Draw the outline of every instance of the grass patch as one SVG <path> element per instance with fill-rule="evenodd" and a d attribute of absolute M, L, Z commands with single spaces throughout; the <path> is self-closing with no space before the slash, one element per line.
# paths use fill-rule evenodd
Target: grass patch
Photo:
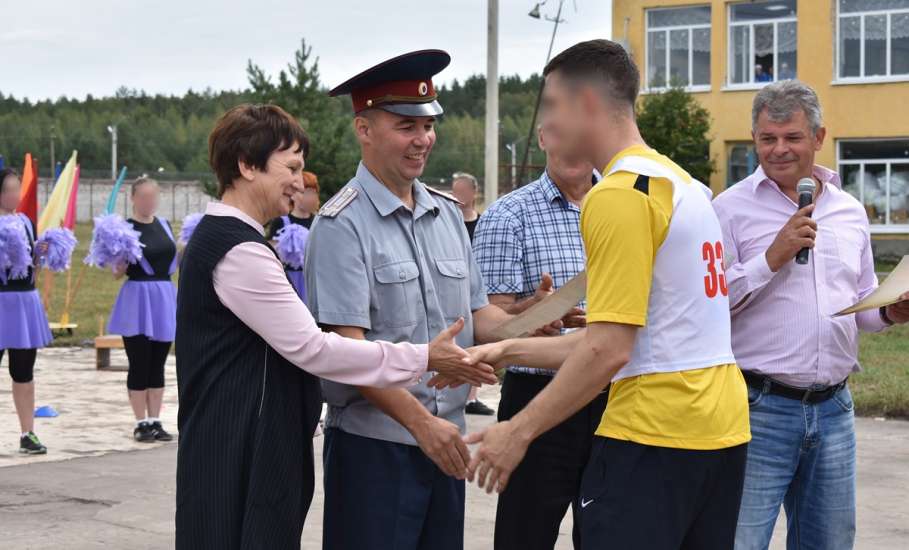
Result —
<path fill-rule="evenodd" d="M 850 384 L 856 406 L 857 414 L 868 416 L 881 416 L 909 418 L 909 325 L 895 326 L 880 334 L 862 334 L 860 341 L 860 361 L 864 370 L 850 377 Z"/>
<path fill-rule="evenodd" d="M 71 270 L 67 273 L 51 273 L 45 270 L 40 276 L 36 287 L 43 296 L 49 287 L 49 299 L 46 303 L 47 315 L 50 322 L 60 321 L 64 309 L 68 277 L 72 295 L 69 314 L 70 322 L 78 324 L 71 335 L 66 333 L 56 333 L 53 346 L 73 346 L 90 345 L 94 337 L 106 331 L 106 323 L 120 288 L 125 278 L 115 281 L 110 271 L 85 265 L 82 260 L 86 257 L 91 239 L 92 224 L 85 223 L 76 225 L 75 232 L 79 242 L 73 255 Z M 175 234 L 179 234 L 179 224 L 174 224 Z M 76 288 L 77 280 L 81 277 L 81 284 Z M 52 277 L 52 282 L 47 281 L 47 277 Z"/>
<path fill-rule="evenodd" d="M 853 375 L 850 380 L 858 414 L 909 418 L 909 326 L 898 326 L 879 334 L 862 334 L 860 341 L 860 360 L 864 368 L 863 372 Z M 122 282 L 113 280 L 109 271 L 82 265 L 82 261 L 87 253 L 91 237 L 91 224 L 80 224 L 75 228 L 79 243 L 74 254 L 70 284 L 74 286 L 83 269 L 81 285 L 73 297 L 70 309 L 70 320 L 79 325 L 71 335 L 57 335 L 53 345 L 66 346 L 90 344 L 92 339 L 99 334 L 99 326 L 105 325 Z M 52 321 L 58 321 L 63 310 L 65 295 L 67 274 L 53 274 L 54 281 L 48 308 L 48 318 Z M 42 273 L 38 288 L 43 292 L 46 273 Z M 885 271 L 892 269 L 892 265 L 883 264 L 878 267 Z M 179 234 L 179 226 L 174 226 L 175 233 Z"/>

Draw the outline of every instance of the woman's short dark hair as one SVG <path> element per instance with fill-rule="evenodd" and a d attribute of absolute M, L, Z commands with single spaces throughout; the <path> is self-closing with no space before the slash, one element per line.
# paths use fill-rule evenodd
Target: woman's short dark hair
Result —
<path fill-rule="evenodd" d="M 267 171 L 267 162 L 272 153 L 296 146 L 295 152 L 303 152 L 305 158 L 309 150 L 309 141 L 298 121 L 277 105 L 264 105 L 242 104 L 231 109 L 220 117 L 209 137 L 209 162 L 218 180 L 218 197 L 222 196 L 226 189 L 230 188 L 235 180 L 240 177 L 239 162 L 243 162 L 259 170 Z"/>
<path fill-rule="evenodd" d="M 597 39 L 578 43 L 560 53 L 547 64 L 543 71 L 544 77 L 556 71 L 568 79 L 581 79 L 601 85 L 611 98 L 634 107 L 640 87 L 640 76 L 636 65 L 622 45 L 605 39 Z"/>
<path fill-rule="evenodd" d="M 18 173 L 14 169 L 10 168 L 4 168 L 0 170 L 0 191 L 2 191 L 3 184 L 8 177 L 13 176 L 18 177 Z"/>

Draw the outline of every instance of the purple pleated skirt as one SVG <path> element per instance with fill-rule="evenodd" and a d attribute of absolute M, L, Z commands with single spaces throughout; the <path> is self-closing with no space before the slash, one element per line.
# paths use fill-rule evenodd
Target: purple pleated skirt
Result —
<path fill-rule="evenodd" d="M 46 315 L 37 290 L 15 291 L 0 292 L 0 349 L 31 349 L 45 347 L 53 340 Z"/>
<path fill-rule="evenodd" d="M 307 302 L 305 286 L 305 274 L 303 270 L 292 270 L 288 269 L 286 272 L 290 280 L 298 295 L 305 304 Z"/>
<path fill-rule="evenodd" d="M 176 289 L 171 281 L 135 281 L 127 280 L 122 286 L 110 316 L 108 327 L 108 333 L 126 336 L 144 335 L 152 340 L 164 342 L 174 342 L 176 323 Z"/>

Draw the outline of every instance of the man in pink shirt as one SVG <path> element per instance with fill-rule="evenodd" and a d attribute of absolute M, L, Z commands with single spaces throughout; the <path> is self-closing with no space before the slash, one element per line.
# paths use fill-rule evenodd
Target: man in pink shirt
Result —
<path fill-rule="evenodd" d="M 822 146 L 825 135 L 817 94 L 802 82 L 791 80 L 765 86 L 755 97 L 752 112 L 753 138 L 760 165 L 756 172 L 716 198 L 713 203 L 723 228 L 732 324 L 733 351 L 748 384 L 752 439 L 749 444 L 745 483 L 736 536 L 735 550 L 768 548 L 781 503 L 788 514 L 788 548 L 852 549 L 855 531 L 855 443 L 853 403 L 847 383 L 848 375 L 858 370 L 858 331 L 880 332 L 891 324 L 909 322 L 909 301 L 838 318 L 834 314 L 858 301 L 877 288 L 867 215 L 860 202 L 842 189 L 838 174 L 814 163 L 815 154 Z M 801 178 L 814 178 L 816 188 L 814 204 L 799 210 L 796 186 Z M 797 264 L 793 259 L 802 248 L 811 249 L 807 265 Z"/>

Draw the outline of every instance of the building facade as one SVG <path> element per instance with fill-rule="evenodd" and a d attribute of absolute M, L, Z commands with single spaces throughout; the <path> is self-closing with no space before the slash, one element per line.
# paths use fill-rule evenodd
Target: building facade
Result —
<path fill-rule="evenodd" d="M 865 205 L 876 239 L 909 235 L 909 24 L 909 0 L 707 0 L 613 0 L 613 37 L 627 46 L 642 72 L 642 94 L 656 93 L 671 85 L 685 87 L 712 115 L 711 155 L 717 167 L 709 185 L 717 193 L 750 174 L 757 165 L 751 138 L 751 104 L 756 91 L 769 82 L 798 77 L 818 91 L 828 135 L 816 161 L 841 172 L 844 187 Z"/>

